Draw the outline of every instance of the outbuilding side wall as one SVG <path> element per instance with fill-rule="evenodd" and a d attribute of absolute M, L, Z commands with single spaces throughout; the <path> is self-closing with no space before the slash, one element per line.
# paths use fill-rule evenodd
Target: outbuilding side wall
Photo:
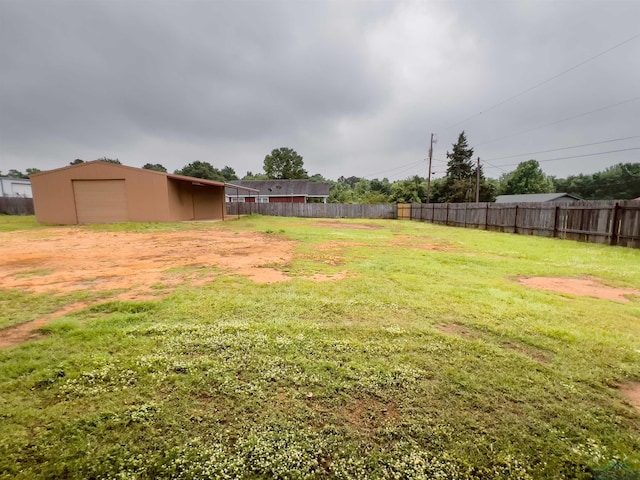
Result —
<path fill-rule="evenodd" d="M 41 175 L 31 177 L 32 187 L 34 194 L 34 208 L 37 221 L 42 223 L 61 224 L 77 224 L 77 218 L 72 183 L 72 179 L 63 174 L 62 176 L 41 174 Z"/>

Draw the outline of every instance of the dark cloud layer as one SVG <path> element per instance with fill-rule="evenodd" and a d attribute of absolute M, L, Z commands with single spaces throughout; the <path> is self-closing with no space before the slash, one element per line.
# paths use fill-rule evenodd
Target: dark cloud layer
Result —
<path fill-rule="evenodd" d="M 524 95 L 491 110 L 498 103 L 638 33 L 639 1 L 559 1 L 341 2 L 153 1 L 79 1 L 0 0 L 0 170 L 33 166 L 44 169 L 62 166 L 75 158 L 119 157 L 123 163 L 138 166 L 153 160 L 174 169 L 197 159 L 234 167 L 240 173 L 261 170 L 263 156 L 273 148 L 290 145 L 304 156 L 307 169 L 332 178 L 381 172 L 393 178 L 424 172 L 430 131 L 438 134 L 436 171 L 443 172 L 443 156 L 463 128 L 479 156 L 489 159 L 640 134 L 640 100 L 548 127 L 536 127 L 640 96 L 640 39 L 636 39 Z M 594 171 L 621 161 L 639 161 L 639 150 L 621 154 L 543 163 L 546 172 L 560 175 Z M 640 146 L 640 139 L 567 152 L 576 154 Z M 487 166 L 487 173 L 496 177 L 523 158 L 491 162 L 502 168 Z"/>

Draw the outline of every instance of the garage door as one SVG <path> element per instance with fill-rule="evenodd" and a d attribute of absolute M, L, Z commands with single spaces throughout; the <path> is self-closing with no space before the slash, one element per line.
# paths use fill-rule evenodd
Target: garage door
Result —
<path fill-rule="evenodd" d="M 125 180 L 74 180 L 73 185 L 76 208 L 78 223 L 111 223 L 128 221 L 128 216 L 125 183 Z"/>

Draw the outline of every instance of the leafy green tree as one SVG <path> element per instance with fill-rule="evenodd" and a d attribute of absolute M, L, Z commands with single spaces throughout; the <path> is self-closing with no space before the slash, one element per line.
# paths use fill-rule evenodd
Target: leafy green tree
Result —
<path fill-rule="evenodd" d="M 481 164 L 474 169 L 474 174 L 476 177 L 474 184 L 474 189 L 477 188 L 478 169 L 479 167 L 480 173 L 479 178 L 480 176 L 479 201 L 482 202 L 494 202 L 498 193 L 499 182 L 497 180 L 489 179 L 485 178 L 482 166 Z M 474 201 L 475 199 L 475 192 L 474 194 Z"/>
<path fill-rule="evenodd" d="M 364 204 L 377 205 L 382 204 L 386 204 L 391 203 L 389 197 L 389 196 L 379 192 L 369 191 L 367 194 L 360 198 L 359 203 Z"/>
<path fill-rule="evenodd" d="M 270 179 L 304 179 L 308 178 L 308 174 L 304 168 L 303 157 L 298 154 L 295 150 L 285 147 L 273 150 L 270 154 L 265 157 L 264 162 L 264 171 Z"/>
<path fill-rule="evenodd" d="M 232 167 L 226 166 L 220 170 L 220 173 L 225 180 L 226 181 L 230 181 L 237 180 L 239 179 L 235 171 Z"/>
<path fill-rule="evenodd" d="M 492 179 L 482 179 L 480 186 L 480 202 L 494 202 L 498 194 L 500 184 L 498 180 Z"/>
<path fill-rule="evenodd" d="M 266 174 L 262 173 L 255 174 L 251 171 L 247 171 L 246 175 L 241 179 L 244 180 L 268 180 L 269 178 Z"/>
<path fill-rule="evenodd" d="M 339 182 L 335 182 L 331 185 L 328 199 L 328 203 L 340 203 L 347 204 L 354 203 L 354 195 L 353 191 L 348 184 L 346 184 Z"/>
<path fill-rule="evenodd" d="M 357 182 L 353 188 L 354 193 L 356 198 L 360 199 L 368 195 L 371 191 L 370 182 L 365 179 L 361 179 L 361 180 Z"/>
<path fill-rule="evenodd" d="M 378 193 L 387 196 L 391 195 L 391 184 L 387 178 L 380 180 L 376 178 L 370 181 L 370 187 L 372 192 Z"/>
<path fill-rule="evenodd" d="M 421 177 L 417 176 L 404 180 L 394 182 L 391 186 L 391 190 L 390 201 L 393 203 L 421 203 L 426 200 L 426 182 Z"/>
<path fill-rule="evenodd" d="M 514 171 L 503 176 L 500 183 L 500 193 L 506 195 L 526 194 L 549 193 L 554 191 L 554 187 L 552 179 L 545 175 L 537 161 L 533 159 L 520 163 Z"/>
<path fill-rule="evenodd" d="M 448 159 L 447 170 L 442 196 L 444 202 L 463 202 L 475 199 L 476 170 L 471 159 L 473 155 L 474 150 L 468 146 L 467 140 L 464 131 L 460 133 L 457 143 L 452 145 L 452 152 L 447 152 L 446 155 Z"/>
<path fill-rule="evenodd" d="M 337 179 L 338 183 L 345 184 L 349 186 L 350 188 L 354 188 L 355 184 L 359 182 L 362 178 L 353 176 L 347 178 L 343 176 L 342 176 Z"/>
<path fill-rule="evenodd" d="M 34 174 L 42 172 L 41 171 L 41 170 L 37 168 L 27 168 L 26 171 L 26 175 L 29 176 Z"/>
<path fill-rule="evenodd" d="M 600 172 L 590 175 L 586 175 L 582 174 L 568 177 L 565 179 L 559 179 L 553 178 L 554 187 L 556 192 L 571 193 L 588 200 L 597 200 L 632 199 L 640 197 L 640 163 L 626 163 L 612 166 Z"/>
<path fill-rule="evenodd" d="M 238 179 L 234 169 L 228 166 L 226 166 L 221 170 L 207 162 L 195 161 L 180 169 L 174 171 L 175 174 L 211 180 L 221 182 L 225 182 Z"/>
<path fill-rule="evenodd" d="M 327 179 L 320 174 L 318 173 L 308 177 L 309 181 L 310 181 L 318 183 L 327 183 L 328 181 Z"/>
<path fill-rule="evenodd" d="M 220 172 L 220 171 L 207 162 L 195 161 L 174 172 L 176 175 L 180 175 L 211 180 L 215 181 L 224 182 L 225 180 L 224 176 Z"/>
<path fill-rule="evenodd" d="M 167 172 L 167 170 L 164 166 L 160 164 L 155 164 L 147 163 L 141 168 L 146 169 L 165 173 Z"/>
<path fill-rule="evenodd" d="M 444 194 L 446 183 L 446 177 L 434 179 L 431 182 L 430 203 L 445 203 L 445 192 Z"/>
<path fill-rule="evenodd" d="M 97 160 L 106 162 L 110 163 L 112 163 L 116 164 L 121 165 L 121 163 L 118 158 L 114 159 L 113 159 L 105 157 L 102 157 Z"/>
<path fill-rule="evenodd" d="M 10 169 L 7 174 L 7 176 L 15 178 L 20 178 L 24 179 L 29 177 L 20 171 L 15 169 Z"/>

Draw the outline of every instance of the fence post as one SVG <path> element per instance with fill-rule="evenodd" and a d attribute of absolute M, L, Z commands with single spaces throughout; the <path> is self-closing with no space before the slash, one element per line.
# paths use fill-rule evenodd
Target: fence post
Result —
<path fill-rule="evenodd" d="M 446 203 L 446 212 L 445 225 L 449 226 L 448 225 L 449 211 L 449 203 Z"/>
<path fill-rule="evenodd" d="M 614 246 L 618 244 L 619 236 L 619 227 L 618 229 L 620 206 L 617 202 L 614 207 L 613 216 L 611 235 L 611 240 L 610 245 Z"/>
<path fill-rule="evenodd" d="M 517 225 L 518 211 L 518 205 L 515 206 L 514 224 L 514 233 L 518 233 Z"/>
<path fill-rule="evenodd" d="M 468 201 L 465 205 L 464 214 L 463 227 L 466 228 L 467 224 L 467 213 Z"/>
<path fill-rule="evenodd" d="M 553 232 L 553 238 L 556 238 L 558 233 L 558 228 L 559 214 L 560 206 L 556 206 L 555 209 L 554 223 Z"/>
<path fill-rule="evenodd" d="M 487 201 L 486 207 L 485 224 L 485 230 L 488 230 L 488 220 L 489 212 L 490 206 L 489 208 L 489 204 Z"/>

